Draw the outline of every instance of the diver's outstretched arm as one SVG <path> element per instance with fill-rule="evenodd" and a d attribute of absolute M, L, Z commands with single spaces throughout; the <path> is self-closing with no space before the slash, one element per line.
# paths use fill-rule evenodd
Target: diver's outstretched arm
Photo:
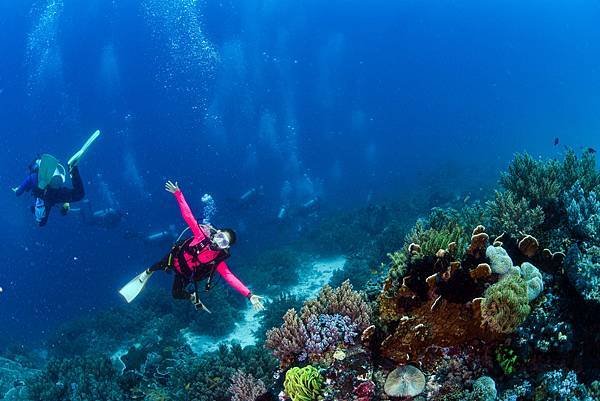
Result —
<path fill-rule="evenodd" d="M 189 227 L 193 234 L 195 238 L 199 240 L 203 240 L 206 236 L 200 228 L 181 190 L 178 186 L 177 182 L 173 183 L 169 180 L 165 185 L 165 190 L 166 190 L 174 195 L 177 201 L 183 218 Z"/>
<path fill-rule="evenodd" d="M 37 185 L 35 178 L 33 174 L 29 174 L 25 179 L 20 186 L 12 188 L 13 192 L 15 192 L 16 196 L 19 196 L 23 194 L 23 193 L 32 189 Z"/>
<path fill-rule="evenodd" d="M 249 289 L 232 273 L 225 262 L 220 262 L 217 266 L 216 270 L 230 286 L 243 296 L 247 298 L 252 294 Z"/>
<path fill-rule="evenodd" d="M 264 306 L 262 302 L 262 297 L 252 294 L 248 288 L 232 273 L 225 262 L 220 262 L 217 267 L 217 271 L 224 279 L 228 284 L 238 292 L 245 297 L 249 299 L 254 309 L 259 311 L 264 310 Z"/>

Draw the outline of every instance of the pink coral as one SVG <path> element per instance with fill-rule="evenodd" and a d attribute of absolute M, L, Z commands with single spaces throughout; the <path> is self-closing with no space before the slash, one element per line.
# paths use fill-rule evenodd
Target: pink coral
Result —
<path fill-rule="evenodd" d="M 353 394 L 357 397 L 357 401 L 371 401 L 375 391 L 375 384 L 370 380 L 361 383 L 354 389 Z"/>

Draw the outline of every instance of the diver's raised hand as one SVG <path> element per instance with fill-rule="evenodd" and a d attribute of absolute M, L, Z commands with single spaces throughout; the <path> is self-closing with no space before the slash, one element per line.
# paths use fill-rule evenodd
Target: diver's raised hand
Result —
<path fill-rule="evenodd" d="M 261 311 L 265 309 L 264 305 L 262 301 L 263 297 L 262 297 L 255 295 L 251 295 L 250 300 L 251 303 L 255 311 Z"/>
<path fill-rule="evenodd" d="M 171 193 L 174 193 L 180 190 L 180 189 L 177 182 L 174 183 L 170 180 L 165 183 L 165 190 Z"/>

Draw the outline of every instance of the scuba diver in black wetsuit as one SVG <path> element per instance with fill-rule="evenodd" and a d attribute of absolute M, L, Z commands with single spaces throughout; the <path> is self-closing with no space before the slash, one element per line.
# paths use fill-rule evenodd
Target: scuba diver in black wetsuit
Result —
<path fill-rule="evenodd" d="M 32 208 L 32 211 L 35 215 L 37 223 L 40 227 L 46 225 L 52 207 L 61 203 L 61 214 L 66 215 L 69 209 L 71 203 L 79 201 L 84 197 L 85 193 L 79 170 L 76 164 L 69 167 L 72 184 L 72 188 L 65 187 L 63 186 L 65 178 L 60 170 L 51 177 L 54 184 L 49 184 L 43 189 L 39 188 L 38 183 L 38 174 L 36 169 L 32 172 L 19 187 L 12 189 L 18 197 L 25 192 L 30 191 L 36 199 L 35 204 Z"/>
<path fill-rule="evenodd" d="M 30 166 L 30 173 L 20 186 L 12 189 L 18 197 L 25 192 L 31 191 L 32 195 L 36 198 L 35 204 L 32 209 L 39 226 L 43 226 L 47 223 L 52 207 L 58 204 L 62 204 L 61 208 L 61 212 L 64 216 L 69 211 L 70 203 L 77 202 L 83 199 L 85 193 L 83 184 L 78 167 L 79 162 L 90 146 L 100 136 L 100 131 L 95 131 L 85 143 L 82 148 L 73 155 L 69 160 L 67 164 L 72 183 L 72 189 L 64 186 L 65 182 L 66 170 L 55 157 L 48 154 L 44 154 L 37 158 Z"/>

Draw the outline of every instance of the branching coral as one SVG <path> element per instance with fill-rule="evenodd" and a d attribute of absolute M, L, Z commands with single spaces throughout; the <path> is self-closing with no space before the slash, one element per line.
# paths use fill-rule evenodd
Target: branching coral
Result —
<path fill-rule="evenodd" d="M 502 174 L 500 181 L 503 187 L 509 191 L 518 199 L 524 198 L 530 202 L 533 207 L 540 206 L 544 208 L 548 206 L 560 196 L 561 184 L 560 173 L 561 167 L 559 162 L 552 160 L 546 162 L 533 159 L 529 154 L 517 154 L 509 166 L 508 171 Z"/>
<path fill-rule="evenodd" d="M 600 202 L 597 198 L 596 192 L 590 191 L 587 195 L 578 180 L 569 191 L 563 195 L 563 201 L 566 207 L 569 226 L 570 229 L 576 237 L 585 240 L 600 241 Z"/>
<path fill-rule="evenodd" d="M 232 383 L 228 390 L 232 395 L 231 401 L 243 401 L 254 400 L 259 396 L 263 394 L 267 391 L 263 381 L 259 379 L 255 379 L 253 375 L 247 374 L 240 370 L 237 370 L 231 378 Z"/>
<path fill-rule="evenodd" d="M 324 287 L 315 299 L 306 301 L 299 316 L 295 309 L 289 310 L 284 316 L 284 322 L 282 326 L 268 331 L 265 346 L 273 352 L 283 367 L 289 366 L 296 358 L 317 360 L 323 356 L 315 350 L 330 350 L 338 344 L 352 344 L 355 337 L 369 326 L 371 322 L 371 313 L 370 308 L 361 294 L 353 290 L 351 284 L 347 281 L 337 288 Z M 310 333 L 306 327 L 311 327 Z"/>
<path fill-rule="evenodd" d="M 316 298 L 305 303 L 301 311 L 302 320 L 306 322 L 311 315 L 331 314 L 330 315 L 338 314 L 350 317 L 353 323 L 356 324 L 357 328 L 361 332 L 371 324 L 371 311 L 369 306 L 365 301 L 361 293 L 354 291 L 349 281 L 345 281 L 340 287 L 332 288 L 326 285 L 320 292 Z"/>
<path fill-rule="evenodd" d="M 28 380 L 28 385 L 31 397 L 36 400 L 61 400 L 66 399 L 119 401 L 124 400 L 124 389 L 119 387 L 117 373 L 108 358 L 77 357 L 72 359 L 54 359 L 49 362 L 41 374 Z"/>
<path fill-rule="evenodd" d="M 272 351 L 274 356 L 279 360 L 282 366 L 287 366 L 293 362 L 297 356 L 303 353 L 308 336 L 305 325 L 298 315 L 295 309 L 289 309 L 283 317 L 284 324 L 280 327 L 271 329 L 267 332 L 266 337 L 265 346 Z"/>
<path fill-rule="evenodd" d="M 600 247 L 594 245 L 590 246 L 584 243 L 579 246 L 574 244 L 569 250 L 566 256 L 564 264 L 568 279 L 582 297 L 583 299 L 600 304 Z"/>
<path fill-rule="evenodd" d="M 519 275 L 513 274 L 508 274 L 497 283 L 491 286 L 486 290 L 485 297 L 481 304 L 481 311 L 483 323 L 485 324 L 492 330 L 499 333 L 511 333 L 523 322 L 528 315 L 530 311 L 527 294 L 527 284 Z"/>
<path fill-rule="evenodd" d="M 487 202 L 487 210 L 490 216 L 490 223 L 491 221 L 490 231 L 497 234 L 507 233 L 514 236 L 526 233 L 532 233 L 536 234 L 539 226 L 544 222 L 544 212 L 540 206 L 531 207 L 528 200 L 524 198 L 517 198 L 512 192 L 506 191 L 496 191 L 494 200 Z"/>
<path fill-rule="evenodd" d="M 332 315 L 323 314 L 318 316 L 314 315 L 310 316 L 306 324 L 308 335 L 305 347 L 305 351 L 306 355 L 302 355 L 298 358 L 302 361 L 309 355 L 312 359 L 317 359 L 327 352 L 332 350 L 339 344 L 354 344 L 354 339 L 357 335 L 357 324 L 353 322 L 350 317 L 338 314 Z"/>
<path fill-rule="evenodd" d="M 321 393 L 324 379 L 315 367 L 309 365 L 303 368 L 295 367 L 287 371 L 285 378 L 284 385 L 285 393 L 294 401 L 316 401 Z"/>

